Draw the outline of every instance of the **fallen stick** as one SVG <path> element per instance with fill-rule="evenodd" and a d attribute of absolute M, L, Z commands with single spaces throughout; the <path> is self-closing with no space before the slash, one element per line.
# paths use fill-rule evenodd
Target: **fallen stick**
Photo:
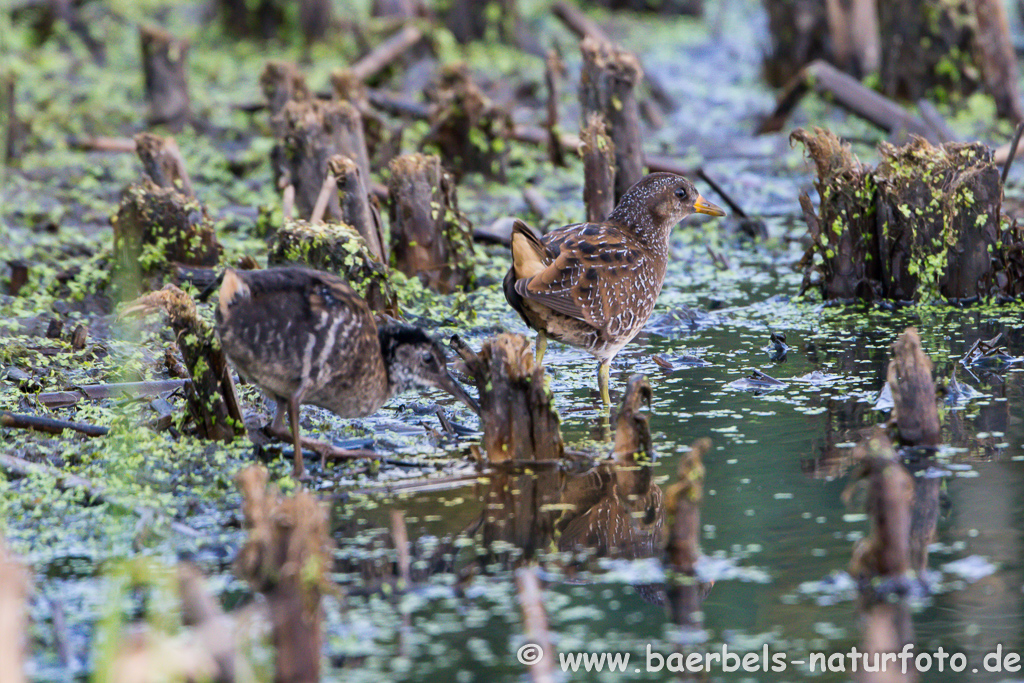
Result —
<path fill-rule="evenodd" d="M 72 138 L 68 141 L 71 148 L 83 151 L 95 151 L 125 153 L 136 153 L 136 144 L 134 140 L 130 138 L 119 138 L 99 136 L 94 137 Z"/>
<path fill-rule="evenodd" d="M 113 398 L 123 395 L 132 395 L 140 397 L 156 396 L 177 390 L 186 386 L 191 381 L 185 379 L 145 382 L 118 383 L 97 385 L 87 385 L 76 387 L 71 391 L 64 391 L 40 393 L 36 396 L 36 400 L 41 404 L 49 408 L 64 407 L 72 405 L 83 399 L 98 400 Z"/>
<path fill-rule="evenodd" d="M 102 426 L 73 422 L 38 416 L 0 411 L 0 426 L 10 428 L 28 429 L 53 434 L 60 434 L 67 430 L 75 431 L 93 437 L 107 435 L 109 428 Z"/>
<path fill-rule="evenodd" d="M 902 130 L 909 134 L 918 135 L 934 143 L 939 143 L 941 135 L 921 119 L 912 115 L 897 103 L 863 85 L 854 78 L 821 60 L 816 60 L 802 69 L 785 87 L 774 111 L 759 127 L 758 134 L 780 131 L 793 110 L 806 93 L 812 90 L 819 94 L 829 94 L 839 106 L 890 133 Z"/>
<path fill-rule="evenodd" d="M 423 39 L 424 35 L 421 30 L 411 25 L 406 25 L 399 31 L 378 45 L 375 49 L 353 64 L 350 68 L 353 74 L 358 78 L 365 81 L 383 71 L 387 66 L 413 47 Z"/>

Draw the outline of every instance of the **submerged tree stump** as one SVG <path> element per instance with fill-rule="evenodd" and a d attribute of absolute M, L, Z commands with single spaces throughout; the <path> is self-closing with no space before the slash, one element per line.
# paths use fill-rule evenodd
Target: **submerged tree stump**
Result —
<path fill-rule="evenodd" d="M 443 294 L 472 286 L 474 282 L 474 258 L 471 223 L 458 209 L 454 179 L 442 167 L 438 156 L 412 154 L 396 158 L 390 165 L 391 177 L 389 181 L 391 249 L 393 266 L 407 275 L 418 277 L 427 286 Z"/>
<path fill-rule="evenodd" d="M 429 117 L 431 128 L 422 144 L 435 146 L 446 168 L 454 169 L 457 178 L 468 172 L 478 172 L 486 176 L 504 180 L 508 153 L 508 142 L 512 135 L 513 127 L 509 114 L 495 106 L 473 81 L 468 68 L 465 64 L 447 66 L 426 92 L 430 107 Z"/>
<path fill-rule="evenodd" d="M 188 197 L 172 187 L 160 187 L 146 177 L 142 182 L 131 185 L 122 198 L 117 215 L 113 218 L 115 259 L 114 270 L 124 295 L 133 296 L 141 289 L 152 289 L 160 286 L 163 277 L 170 272 L 175 264 L 212 267 L 217 264 L 221 248 L 217 241 L 213 225 L 204 208 L 193 198 Z"/>
<path fill-rule="evenodd" d="M 278 186 L 286 189 L 289 184 L 294 190 L 294 205 L 297 217 L 308 220 L 311 216 L 327 175 L 329 158 L 337 154 L 347 156 L 356 162 L 364 178 L 370 178 L 369 161 L 359 111 L 347 102 L 298 101 L 287 101 L 279 115 L 280 167 L 276 168 Z M 325 220 L 341 220 L 341 212 L 338 197 L 332 193 L 323 216 Z"/>
<path fill-rule="evenodd" d="M 160 309 L 166 312 L 191 381 L 186 387 L 186 399 L 189 411 L 199 436 L 209 440 L 229 442 L 236 436 L 245 435 L 245 428 L 229 365 L 214 331 L 210 325 L 199 316 L 193 298 L 174 285 L 168 284 L 162 289 L 139 298 L 129 304 L 122 314 L 147 313 Z"/>
<path fill-rule="evenodd" d="M 164 30 L 149 25 L 139 28 L 142 54 L 146 97 L 150 108 L 148 120 L 150 124 L 163 124 L 176 131 L 181 130 L 191 117 L 190 100 L 187 75 L 188 40 L 176 38 Z"/>
<path fill-rule="evenodd" d="M 492 463 L 512 461 L 559 460 L 564 456 L 564 446 L 559 427 L 559 418 L 553 403 L 553 397 L 545 382 L 545 373 L 542 365 L 536 365 L 530 343 L 524 336 L 504 333 L 485 341 L 480 351 L 476 354 L 458 337 L 452 338 L 452 345 L 465 362 L 479 392 L 481 427 L 484 433 L 482 445 L 487 458 Z"/>
<path fill-rule="evenodd" d="M 591 115 L 596 114 L 603 117 L 615 149 L 615 203 L 621 198 L 629 188 L 644 176 L 644 160 L 636 88 L 644 75 L 636 56 L 609 43 L 598 41 L 589 37 L 583 39 L 580 45 L 583 61 L 579 91 L 583 127 L 587 126 Z"/>
<path fill-rule="evenodd" d="M 894 359 L 888 364 L 887 381 L 893 396 L 892 422 L 896 424 L 901 444 L 907 446 L 938 446 L 941 442 L 941 429 L 937 406 L 935 385 L 932 376 L 932 362 L 922 349 L 916 328 L 907 328 L 893 344 Z"/>
<path fill-rule="evenodd" d="M 390 281 L 387 268 L 370 250 L 366 242 L 354 228 L 343 223 L 330 223 L 312 224 L 306 221 L 288 221 L 276 234 L 268 255 L 268 265 L 300 265 L 337 274 L 346 279 L 349 283 L 367 302 L 372 310 L 379 312 L 397 313 L 397 300 Z"/>
<path fill-rule="evenodd" d="M 615 181 L 616 175 L 615 144 L 607 133 L 604 118 L 599 114 L 591 113 L 581 133 L 579 152 L 583 160 L 584 172 L 583 198 L 587 215 L 587 221 L 601 224 L 615 208 Z"/>
<path fill-rule="evenodd" d="M 237 475 L 243 498 L 242 510 L 248 538 L 235 561 L 237 572 L 265 597 L 269 607 L 272 632 L 271 636 L 275 649 L 276 683 L 315 683 L 320 680 L 322 637 L 322 594 L 328 589 L 332 558 L 327 511 L 312 493 L 301 489 L 288 498 L 267 485 L 268 475 L 264 467 L 250 466 Z"/>
<path fill-rule="evenodd" d="M 939 297 L 955 301 L 1013 294 L 1021 236 L 1018 229 L 1000 224 L 1001 187 L 999 174 L 986 147 L 979 143 L 949 143 L 935 147 L 919 137 L 900 149 L 884 143 L 879 147 L 883 159 L 875 170 L 862 166 L 832 133 L 817 128 L 813 134 L 799 129 L 790 138 L 804 143 L 817 168 L 821 206 L 816 216 L 808 199 L 801 200 L 813 243 L 805 258 L 805 287 L 818 286 L 826 299 L 838 300 L 884 298 L 903 302 Z"/>

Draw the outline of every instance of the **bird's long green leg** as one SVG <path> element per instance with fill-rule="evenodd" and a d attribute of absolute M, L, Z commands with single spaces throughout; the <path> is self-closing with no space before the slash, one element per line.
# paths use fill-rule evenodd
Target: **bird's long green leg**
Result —
<path fill-rule="evenodd" d="M 539 331 L 536 342 L 535 361 L 535 365 L 541 365 L 546 351 L 547 343 L 547 336 L 543 331 Z"/>
<path fill-rule="evenodd" d="M 609 383 L 610 361 L 603 361 L 599 364 L 598 373 L 598 383 L 603 403 L 606 407 L 611 405 L 609 389 Z"/>

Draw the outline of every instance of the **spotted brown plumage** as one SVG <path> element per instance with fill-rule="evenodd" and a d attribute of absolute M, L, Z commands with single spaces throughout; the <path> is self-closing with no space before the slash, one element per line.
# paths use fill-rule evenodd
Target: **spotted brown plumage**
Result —
<path fill-rule="evenodd" d="M 254 271 L 225 270 L 215 315 L 218 333 L 225 352 L 242 377 L 264 390 L 277 404 L 277 411 L 269 432 L 286 439 L 282 424 L 287 406 L 295 452 L 295 477 L 304 477 L 298 414 L 300 404 L 318 405 L 346 418 L 366 416 L 376 412 L 390 396 L 417 386 L 442 388 L 477 411 L 476 403 L 448 373 L 443 348 L 419 328 L 393 323 L 378 327 L 367 304 L 343 279 L 329 273 L 293 267 Z"/>
<path fill-rule="evenodd" d="M 671 227 L 694 212 L 718 216 L 725 215 L 721 209 L 703 198 L 686 178 L 671 173 L 656 173 L 646 176 L 630 188 L 605 222 L 573 224 L 553 231 L 539 239 L 521 220 L 514 223 L 512 242 L 513 263 L 504 281 L 505 298 L 531 328 L 538 330 L 538 361 L 542 358 L 547 336 L 587 351 L 599 360 L 599 385 L 605 406 L 610 404 L 607 383 L 609 364 L 618 352 L 636 336 L 649 319 L 664 281 L 669 251 L 668 241 Z"/>

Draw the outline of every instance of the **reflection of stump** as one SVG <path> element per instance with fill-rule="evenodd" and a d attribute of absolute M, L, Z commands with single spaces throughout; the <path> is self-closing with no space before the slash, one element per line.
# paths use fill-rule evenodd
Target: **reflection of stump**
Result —
<path fill-rule="evenodd" d="M 263 467 L 253 466 L 242 471 L 237 478 L 243 497 L 242 511 L 249 537 L 236 558 L 236 571 L 267 599 L 274 645 L 277 683 L 307 683 L 319 680 L 322 640 L 321 627 L 322 619 L 321 596 L 328 585 L 327 575 L 331 566 L 331 545 L 329 536 L 327 511 L 312 493 L 303 490 L 285 498 L 275 488 L 267 486 L 268 473 Z"/>
<path fill-rule="evenodd" d="M 430 117 L 431 129 L 424 140 L 425 144 L 436 146 L 446 168 L 454 169 L 458 176 L 468 172 L 478 172 L 490 177 L 504 179 L 512 122 L 508 113 L 497 108 L 472 80 L 468 69 L 463 63 L 445 68 L 439 78 L 425 93 L 431 104 Z"/>
<path fill-rule="evenodd" d="M 150 124 L 165 124 L 173 130 L 180 130 L 189 121 L 191 113 L 186 69 L 189 44 L 187 40 L 179 39 L 156 27 L 144 26 L 140 30 L 146 97 L 150 107 L 149 120 Z"/>
<path fill-rule="evenodd" d="M 588 221 L 598 223 L 603 222 L 611 213 L 615 206 L 615 145 L 607 133 L 603 117 L 597 114 L 591 113 L 582 131 L 579 151 L 584 164 L 584 182 L 583 197 L 586 208 Z"/>
<path fill-rule="evenodd" d="M 885 456 L 869 456 L 864 459 L 858 471 L 851 475 L 851 484 L 844 496 L 848 498 L 853 487 L 861 480 L 866 480 L 867 491 L 866 512 L 871 522 L 870 534 L 855 545 L 850 564 L 850 573 L 854 578 L 866 581 L 880 577 L 899 579 L 906 575 L 910 567 L 910 547 L 911 509 L 914 493 L 913 478 L 902 464 Z"/>
<path fill-rule="evenodd" d="M 346 102 L 293 101 L 286 102 L 280 114 L 280 123 L 283 168 L 275 169 L 283 175 L 277 179 L 279 185 L 288 184 L 293 185 L 296 214 L 300 218 L 309 219 L 326 178 L 328 161 L 334 154 L 341 154 L 354 160 L 365 178 L 369 178 L 369 163 L 359 112 L 350 104 Z M 324 220 L 340 220 L 341 214 L 338 197 L 332 193 L 329 199 Z"/>
<path fill-rule="evenodd" d="M 146 283 L 146 289 L 159 286 L 157 281 L 176 263 L 193 266 L 213 266 L 217 264 L 220 250 L 213 226 L 204 209 L 195 199 L 189 198 L 172 188 L 161 188 L 148 179 L 128 187 L 123 197 L 116 216 L 113 220 L 116 268 L 128 292 L 136 291 L 144 278 L 156 277 L 156 281 Z"/>
<path fill-rule="evenodd" d="M 471 285 L 474 279 L 472 233 L 470 223 L 458 209 L 454 179 L 443 170 L 438 157 L 419 154 L 401 156 L 392 161 L 389 188 L 391 197 L 390 208 L 391 251 L 394 266 L 406 275 L 419 277 L 424 284 L 434 290 L 446 293 Z"/>
<path fill-rule="evenodd" d="M 818 129 L 813 135 L 799 129 L 791 137 L 804 143 L 818 170 L 817 188 L 822 199 L 819 216 L 815 215 L 808 199 L 802 200 L 813 244 L 805 258 L 807 286 L 814 271 L 821 275 L 820 287 L 826 299 L 872 298 L 878 296 L 899 301 L 938 296 L 957 300 L 1011 293 L 1017 246 L 1018 234 L 1001 230 L 999 218 L 1001 195 L 1000 175 L 983 144 L 949 143 L 936 148 L 919 137 L 903 148 L 881 144 L 882 161 L 875 170 L 862 166 L 832 133 Z"/>
<path fill-rule="evenodd" d="M 484 433 L 482 445 L 490 462 L 541 460 L 556 460 L 563 457 L 564 447 L 559 428 L 559 417 L 553 406 L 553 396 L 546 386 L 543 366 L 534 364 L 534 354 L 527 339 L 523 336 L 504 333 L 485 341 L 480 353 L 475 353 L 458 338 L 453 338 L 453 346 L 465 361 L 479 391 L 481 427 Z"/>
<path fill-rule="evenodd" d="M 590 114 L 597 114 L 603 117 L 615 147 L 615 202 L 619 200 L 626 191 L 644 176 L 644 162 L 636 88 L 642 78 L 642 70 L 636 56 L 607 43 L 600 42 L 591 38 L 585 38 L 580 45 L 583 58 L 579 94 L 584 126 L 588 125 Z"/>
<path fill-rule="evenodd" d="M 711 441 L 705 437 L 694 443 L 687 455 L 680 461 L 677 471 L 677 481 L 665 491 L 666 511 L 669 517 L 668 538 L 666 545 L 666 553 L 669 566 L 676 572 L 692 575 L 696 562 L 700 555 L 699 547 L 700 531 L 700 507 L 703 496 L 704 468 L 702 460 L 711 447 Z"/>
<path fill-rule="evenodd" d="M 829 300 L 872 299 L 875 293 L 873 288 L 879 277 L 879 263 L 870 172 L 851 153 L 848 144 L 843 144 L 832 132 L 816 129 L 814 135 L 799 128 L 790 138 L 802 142 L 817 168 L 818 178 L 815 184 L 821 199 L 818 215 L 814 215 L 806 194 L 801 198 L 811 237 L 823 261 L 817 268 L 820 272 L 824 297 Z"/>
<path fill-rule="evenodd" d="M 892 393 L 894 404 L 891 416 L 898 429 L 900 442 L 907 446 L 937 446 L 941 441 L 941 430 L 936 401 L 935 385 L 932 376 L 932 362 L 922 349 L 920 339 L 915 328 L 908 328 L 893 345 L 894 359 L 889 363 L 887 380 Z"/>
<path fill-rule="evenodd" d="M 366 299 L 371 309 L 378 312 L 396 312 L 396 298 L 391 286 L 386 267 L 371 253 L 362 237 L 350 226 L 338 223 L 312 224 L 305 221 L 289 221 L 278 231 L 268 257 L 268 265 L 300 265 L 337 274 L 346 279 L 355 290 Z"/>

